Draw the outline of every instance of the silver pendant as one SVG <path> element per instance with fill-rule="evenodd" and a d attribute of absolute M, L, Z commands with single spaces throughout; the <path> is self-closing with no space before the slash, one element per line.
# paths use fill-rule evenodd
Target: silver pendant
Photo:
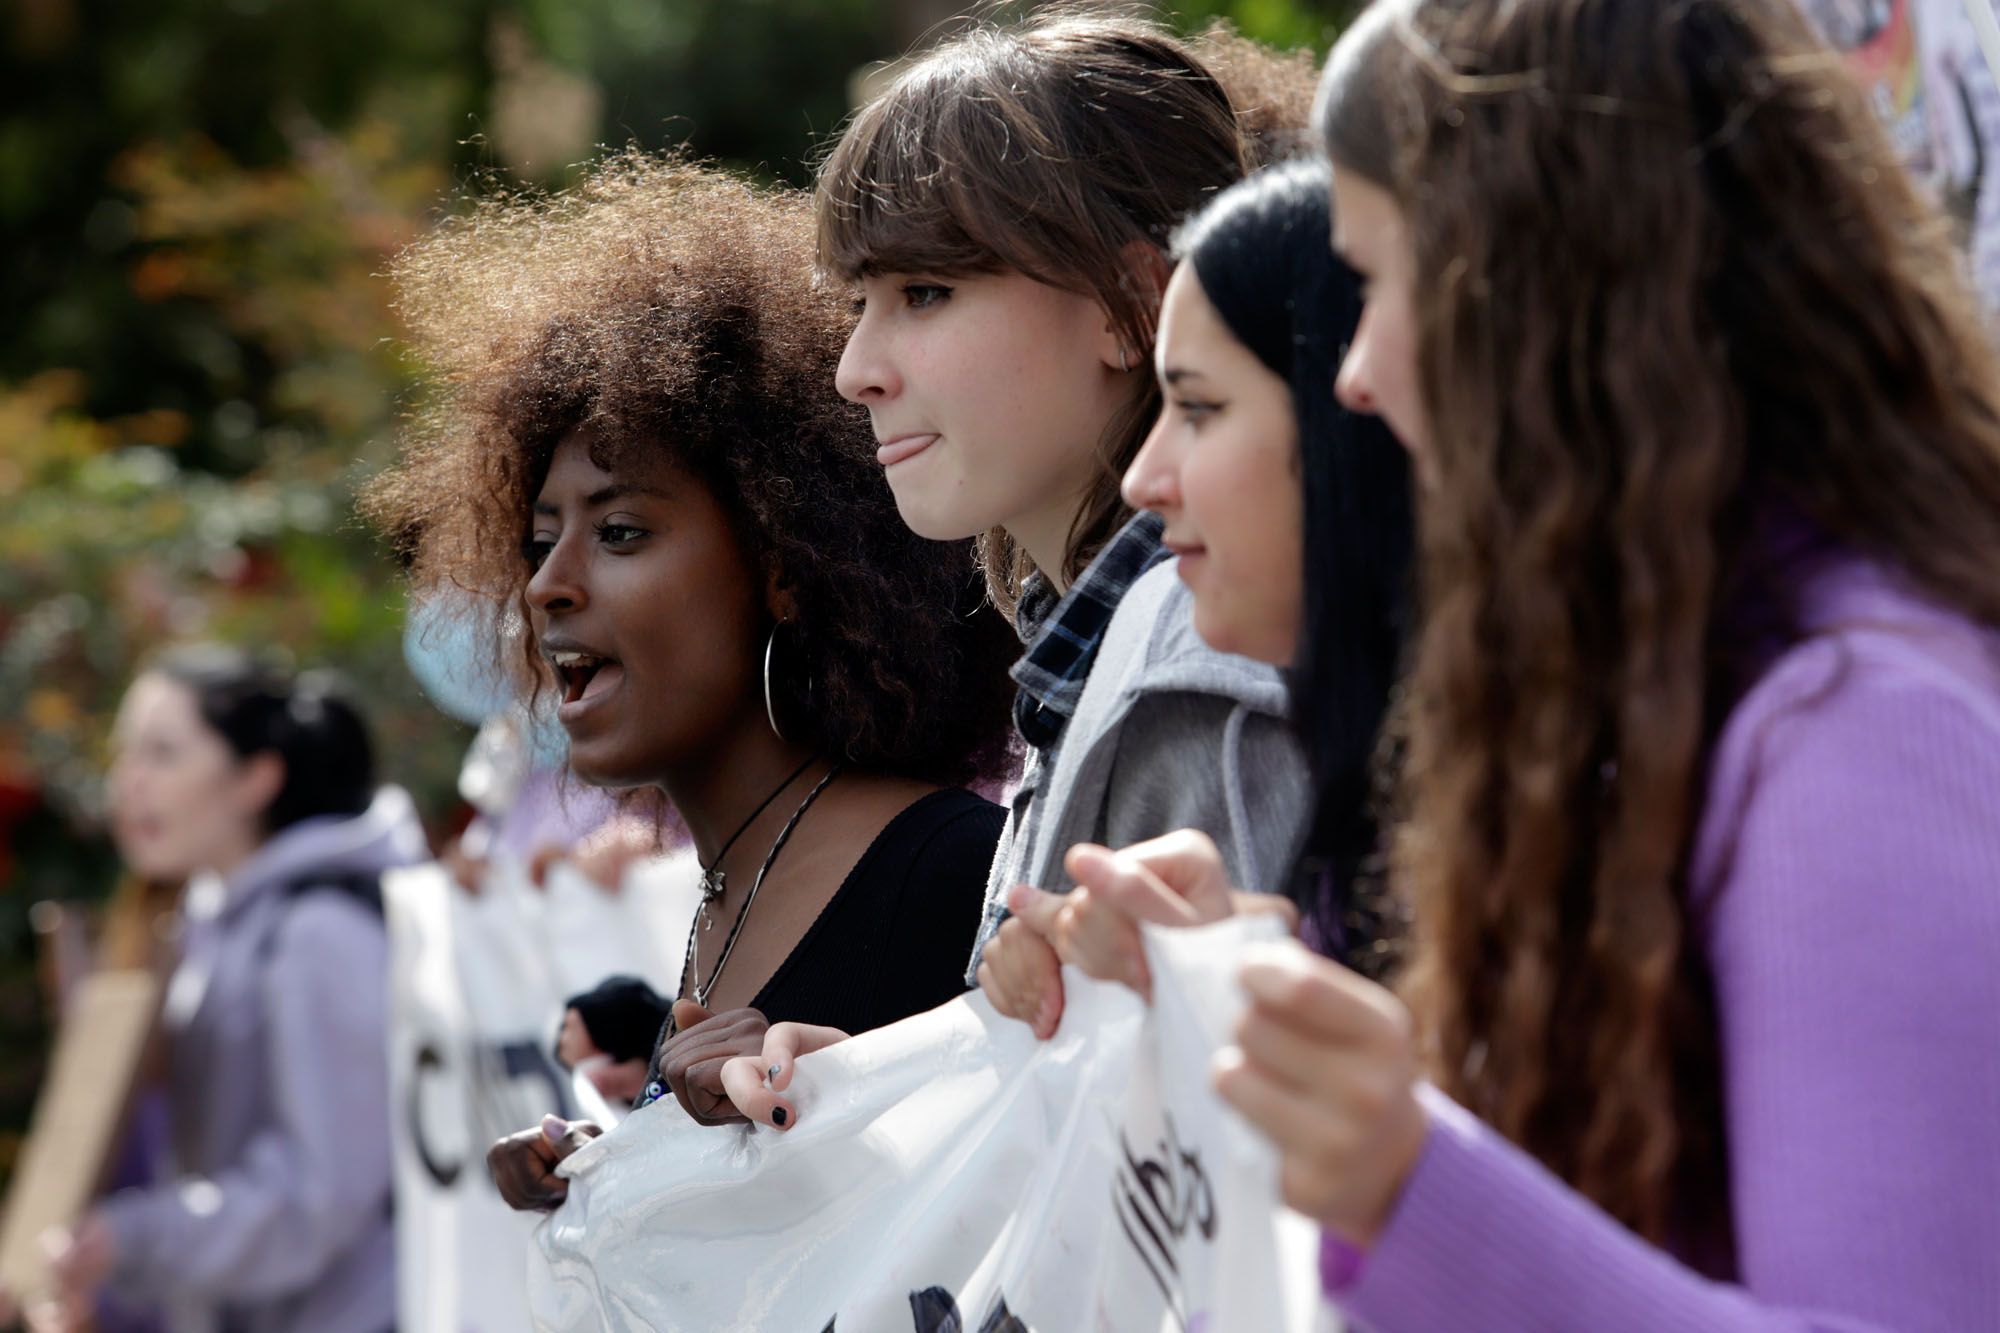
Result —
<path fill-rule="evenodd" d="M 712 867 L 704 871 L 700 881 L 701 899 L 699 913 L 703 932 L 713 930 L 716 920 L 712 908 L 721 902 L 726 890 L 725 874 L 720 868 Z"/>

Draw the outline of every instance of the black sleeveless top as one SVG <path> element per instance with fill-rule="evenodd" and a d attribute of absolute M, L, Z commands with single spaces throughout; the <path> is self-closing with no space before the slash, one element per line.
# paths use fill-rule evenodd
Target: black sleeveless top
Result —
<path fill-rule="evenodd" d="M 942 1005 L 965 991 L 964 962 L 981 923 L 986 882 L 1005 818 L 1002 808 L 963 789 L 945 789 L 923 796 L 895 816 L 872 842 L 808 930 L 750 1003 L 772 1023 L 791 1022 L 835 1027 L 852 1035 L 886 1025 Z M 649 1084 L 656 1082 L 667 1029 L 662 1025 L 649 1070 Z"/>
<path fill-rule="evenodd" d="M 1002 808 L 965 790 L 951 789 L 929 793 L 901 811 L 874 840 L 804 936 L 751 1002 L 770 1020 L 831 1026 L 853 1034 L 886 1025 L 937 1006 L 965 992 L 964 960 L 979 929 L 987 878 L 1004 821 Z"/>

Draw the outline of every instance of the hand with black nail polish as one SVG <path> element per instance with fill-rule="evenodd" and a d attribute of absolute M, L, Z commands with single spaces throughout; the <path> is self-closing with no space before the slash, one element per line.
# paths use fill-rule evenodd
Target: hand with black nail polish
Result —
<path fill-rule="evenodd" d="M 770 1027 L 757 1054 L 728 1059 L 721 1071 L 720 1080 L 734 1107 L 746 1118 L 784 1131 L 797 1123 L 798 1107 L 781 1094 L 790 1086 L 797 1058 L 849 1039 L 849 1034 L 835 1028 L 786 1022 Z"/>

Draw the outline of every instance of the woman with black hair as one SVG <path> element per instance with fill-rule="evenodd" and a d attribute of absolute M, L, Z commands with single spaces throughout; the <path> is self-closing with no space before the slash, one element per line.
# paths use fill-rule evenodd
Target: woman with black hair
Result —
<path fill-rule="evenodd" d="M 170 1179 L 101 1202 L 58 1249 L 65 1326 L 81 1318 L 100 1284 L 165 1313 L 171 1327 L 225 1327 L 253 1333 L 379 1333 L 395 1324 L 395 1291 L 385 1027 L 387 947 L 378 894 L 381 873 L 425 857 L 426 841 L 406 795 L 393 787 L 377 792 L 366 724 L 325 676 L 288 674 L 232 649 L 205 646 L 169 653 L 135 679 L 119 711 L 109 787 L 113 834 L 128 867 L 146 879 L 188 882 L 181 912 L 181 955 L 161 1015 L 169 1044 Z"/>
<path fill-rule="evenodd" d="M 1360 280 L 1329 248 L 1328 169 L 1320 160 L 1303 159 L 1268 169 L 1227 191 L 1183 228 L 1175 241 L 1179 264 L 1165 295 L 1156 367 L 1165 393 L 1162 413 L 1124 480 L 1126 499 L 1165 518 L 1165 540 L 1192 595 L 1195 628 L 1210 645 L 1287 669 L 1293 720 L 1305 744 L 1315 788 L 1288 885 L 1309 943 L 1368 969 L 1378 967 L 1391 948 L 1364 884 L 1379 842 L 1373 775 L 1382 725 L 1398 669 L 1413 535 L 1408 456 L 1378 418 L 1352 415 L 1334 400 L 1333 374 L 1360 317 Z M 1038 920 L 1070 961 L 1130 981 L 1143 974 L 1137 932 L 1123 913 L 1100 914 L 1091 893 L 1067 899 L 1023 894 L 1031 923 Z M 1070 851 L 1073 874 L 1099 900 L 1148 902 L 1180 920 L 1179 906 L 1150 892 L 1135 859 L 1083 846 Z M 1169 848 L 1197 834 L 1170 834 Z"/>
<path fill-rule="evenodd" d="M 1329 221 L 1328 170 L 1321 160 L 1303 159 L 1266 171 L 1228 192 L 1181 230 L 1175 249 L 1182 263 L 1168 291 L 1159 368 L 1166 395 L 1163 414 L 1125 480 L 1127 499 L 1168 516 L 1167 541 L 1182 553 L 1180 572 L 1194 593 L 1196 626 L 1212 644 L 1287 668 L 1293 721 L 1306 745 L 1315 790 L 1290 881 L 1309 938 L 1356 963 L 1381 956 L 1389 946 L 1357 886 L 1365 881 L 1379 841 L 1373 789 L 1379 736 L 1400 663 L 1414 537 L 1408 456 L 1378 417 L 1353 415 L 1334 399 L 1334 374 L 1361 315 L 1361 281 L 1324 241 Z M 1259 616 L 1252 597 L 1272 603 L 1275 617 Z"/>

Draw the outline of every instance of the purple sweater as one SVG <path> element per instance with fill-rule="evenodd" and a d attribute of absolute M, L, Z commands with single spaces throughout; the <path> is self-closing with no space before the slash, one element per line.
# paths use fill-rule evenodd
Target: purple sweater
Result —
<path fill-rule="evenodd" d="M 1849 562 L 1814 580 L 1804 610 L 1810 636 L 1780 656 L 1731 714 L 1719 739 L 1695 849 L 1689 904 L 1717 989 L 1737 1281 L 1717 1282 L 1637 1239 L 1449 1099 L 1425 1087 L 1429 1140 L 1378 1242 L 1360 1262 L 1329 1236 L 1322 1266 L 1328 1291 L 1353 1322 L 1376 1333 L 1471 1329 L 1618 1330 L 1622 1333 L 2000 1329 L 2000 640 L 1907 594 L 1871 567 Z"/>

